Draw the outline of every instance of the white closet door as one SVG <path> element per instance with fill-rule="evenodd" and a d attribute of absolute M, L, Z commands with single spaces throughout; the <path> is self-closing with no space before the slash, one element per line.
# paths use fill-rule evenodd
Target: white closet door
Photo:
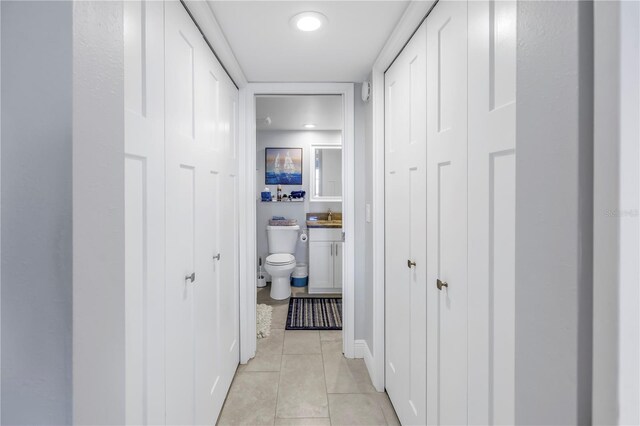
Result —
<path fill-rule="evenodd" d="M 126 394 L 126 424 L 158 424 L 164 422 L 164 344 L 165 240 L 164 128 L 164 6 L 162 2 L 129 1 L 124 3 L 125 49 L 125 239 Z"/>
<path fill-rule="evenodd" d="M 238 266 L 239 262 L 238 231 L 238 163 L 237 152 L 238 128 L 238 91 L 225 74 L 220 85 L 220 116 L 217 129 L 219 141 L 213 153 L 216 159 L 219 172 L 219 195 L 215 200 L 220 217 L 220 250 L 213 255 L 221 254 L 217 266 L 220 272 L 220 290 L 215 305 L 216 311 L 220 313 L 219 353 L 217 361 L 220 367 L 220 382 L 215 401 L 218 413 L 221 408 L 239 362 L 239 277 Z M 218 72 L 223 73 L 221 67 Z"/>
<path fill-rule="evenodd" d="M 475 424 L 514 424 L 515 362 L 515 161 L 516 32 L 517 12 L 515 1 L 469 1 L 469 71 L 468 76 L 469 162 L 469 233 L 469 422 Z"/>
<path fill-rule="evenodd" d="M 235 146 L 237 94 L 181 4 L 167 1 L 165 27 L 166 129 L 166 234 L 167 248 L 166 319 L 166 423 L 171 424 L 214 424 L 225 397 L 238 361 L 238 333 L 237 232 Z"/>
<path fill-rule="evenodd" d="M 427 276 L 428 351 L 427 362 L 428 392 L 428 424 L 456 425 L 467 424 L 467 2 L 441 0 L 426 19 L 427 31 L 427 201 L 427 251 L 428 255 Z M 449 284 L 440 290 L 436 286 L 437 280 Z"/>
<path fill-rule="evenodd" d="M 219 119 L 220 80 L 222 76 L 222 71 L 204 43 L 199 43 L 195 55 L 194 92 L 195 142 L 198 152 L 196 191 L 198 203 L 195 210 L 198 232 L 196 240 L 200 249 L 196 256 L 196 270 L 197 280 L 192 287 L 194 300 L 195 341 L 194 362 L 195 421 L 199 423 L 213 423 L 217 416 L 216 402 L 220 398 L 222 367 L 220 360 L 221 313 L 219 305 L 220 281 L 220 263 L 212 257 L 221 251 L 220 226 L 221 214 L 219 201 L 220 195 L 220 177 L 221 173 L 214 150 L 220 138 L 216 131 Z"/>
<path fill-rule="evenodd" d="M 386 117 L 386 187 L 385 237 L 387 246 L 385 263 L 386 277 L 385 297 L 386 313 L 386 387 L 401 422 L 408 425 L 423 425 L 426 420 L 426 276 L 427 271 L 426 248 L 426 186 L 427 146 L 425 118 L 426 111 L 426 29 L 424 23 L 385 75 Z"/>
<path fill-rule="evenodd" d="M 196 301 L 193 287 L 206 285 L 205 270 L 195 268 L 200 265 L 196 256 L 204 251 L 198 242 L 203 230 L 197 222 L 196 208 L 203 201 L 197 198 L 196 189 L 200 183 L 202 153 L 196 137 L 195 95 L 196 91 L 196 59 L 201 38 L 177 2 L 166 2 L 165 36 L 166 120 L 166 248 L 167 261 L 166 294 L 166 424 L 196 424 L 195 411 L 196 390 L 194 382 L 195 375 L 196 327 Z M 186 279 L 194 273 L 196 280 Z"/>

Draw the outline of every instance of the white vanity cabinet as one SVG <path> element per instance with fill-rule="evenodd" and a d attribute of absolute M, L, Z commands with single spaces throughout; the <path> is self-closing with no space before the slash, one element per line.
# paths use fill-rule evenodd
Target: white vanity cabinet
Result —
<path fill-rule="evenodd" d="M 343 252 L 342 229 L 338 228 L 309 228 L 309 274 L 308 283 L 309 293 L 338 293 L 342 291 L 342 276 Z"/>

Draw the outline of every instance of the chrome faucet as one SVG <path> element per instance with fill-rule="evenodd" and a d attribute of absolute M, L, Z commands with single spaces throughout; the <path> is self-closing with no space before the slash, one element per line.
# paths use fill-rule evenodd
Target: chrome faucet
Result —
<path fill-rule="evenodd" d="M 328 210 L 328 214 L 327 219 L 328 221 L 332 221 L 332 212 L 330 208 Z"/>

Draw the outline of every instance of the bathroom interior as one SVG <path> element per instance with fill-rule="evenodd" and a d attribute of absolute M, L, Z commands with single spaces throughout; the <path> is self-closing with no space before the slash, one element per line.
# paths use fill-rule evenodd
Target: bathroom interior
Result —
<path fill-rule="evenodd" d="M 256 95 L 256 215 L 258 273 L 257 280 L 257 338 L 267 337 L 272 329 L 301 330 L 325 330 L 341 340 L 341 308 L 343 249 L 342 208 L 343 144 L 343 104 L 341 95 Z M 296 305 L 297 300 L 315 305 L 306 307 Z"/>

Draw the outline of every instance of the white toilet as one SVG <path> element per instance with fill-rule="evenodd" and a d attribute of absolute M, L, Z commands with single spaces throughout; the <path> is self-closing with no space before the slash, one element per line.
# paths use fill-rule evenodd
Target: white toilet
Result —
<path fill-rule="evenodd" d="M 291 294 L 290 283 L 290 276 L 296 266 L 296 260 L 294 255 L 298 239 L 299 228 L 298 224 L 293 226 L 267 226 L 267 233 L 268 247 L 270 255 L 266 258 L 265 267 L 266 271 L 270 274 L 272 279 L 270 295 L 272 299 L 281 300 L 288 298 Z"/>

